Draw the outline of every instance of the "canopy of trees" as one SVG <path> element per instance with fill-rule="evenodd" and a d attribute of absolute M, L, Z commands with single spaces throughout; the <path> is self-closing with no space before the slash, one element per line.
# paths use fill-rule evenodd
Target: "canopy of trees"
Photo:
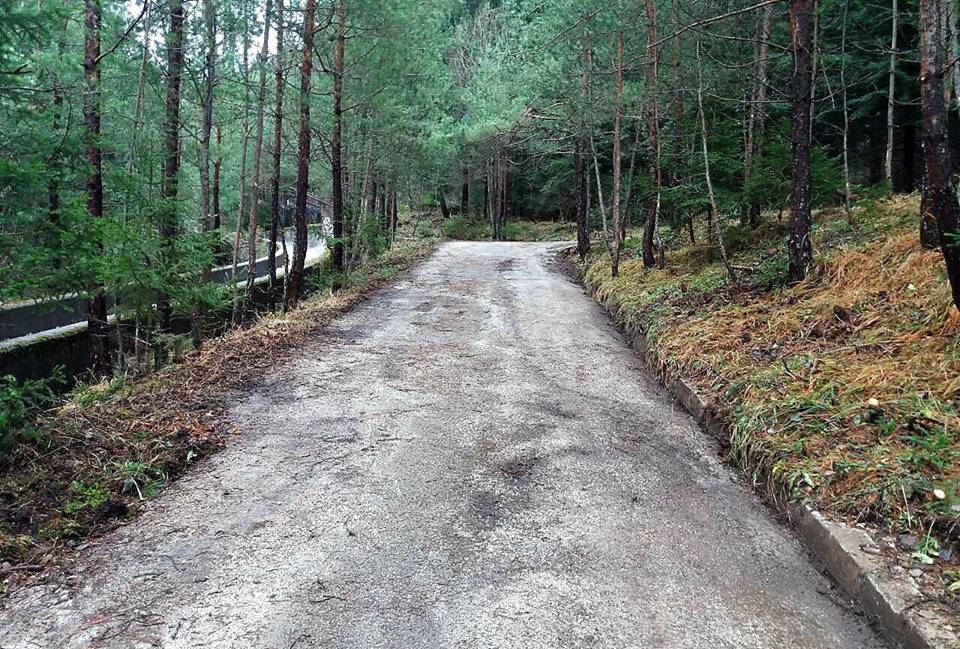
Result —
<path fill-rule="evenodd" d="M 113 296 L 140 331 L 163 336 L 177 319 L 191 321 L 198 344 L 203 316 L 231 304 L 237 320 L 246 312 L 244 297 L 209 280 L 212 266 L 249 263 L 246 295 L 251 294 L 259 240 L 268 240 L 270 304 L 294 305 L 302 292 L 308 195 L 330 200 L 332 220 L 330 273 L 338 274 L 391 245 L 400 212 L 435 205 L 447 217 L 486 219 L 495 238 L 503 236 L 508 219 L 576 219 L 581 254 L 587 254 L 591 233 L 609 250 L 616 275 L 627 225 L 645 226 L 641 254 L 647 266 L 670 262 L 660 242 L 662 232 L 706 223 L 724 259 L 723 225 L 733 220 L 754 228 L 766 210 L 787 211 L 791 223 L 785 279 L 801 281 L 816 260 L 810 237 L 812 208 L 829 202 L 846 205 L 865 186 L 885 185 L 888 191 L 924 190 L 918 225 L 925 245 L 942 247 L 956 302 L 960 302 L 960 252 L 954 246 L 959 221 L 951 144 L 959 89 L 957 8 L 952 0 L 892 0 L 887 5 L 861 0 L 433 0 L 429 2 L 328 0 L 9 0 L 0 11 L 0 300 L 37 299 L 76 291 L 88 296 L 94 368 L 109 370 L 106 296 Z M 288 204 L 296 227 L 289 273 L 278 280 L 276 258 L 282 211 Z"/>

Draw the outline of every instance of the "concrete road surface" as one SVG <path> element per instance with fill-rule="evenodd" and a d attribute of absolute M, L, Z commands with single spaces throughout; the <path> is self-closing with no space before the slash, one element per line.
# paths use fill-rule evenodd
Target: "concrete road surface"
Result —
<path fill-rule="evenodd" d="M 140 518 L 88 549 L 69 584 L 21 589 L 0 610 L 0 648 L 98 647 L 419 649 L 696 648 L 859 649 L 886 646 L 812 565 L 809 555 L 717 458 L 708 440 L 643 370 L 609 320 L 585 293 L 553 268 L 551 244 L 448 243 L 406 279 L 380 293 L 348 315 L 234 408 L 233 415 L 245 433 L 160 496 Z"/>

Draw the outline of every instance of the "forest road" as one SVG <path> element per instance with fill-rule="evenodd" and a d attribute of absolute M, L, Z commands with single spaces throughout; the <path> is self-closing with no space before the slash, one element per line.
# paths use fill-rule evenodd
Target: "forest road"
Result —
<path fill-rule="evenodd" d="M 0 614 L 1 648 L 375 648 L 856 649 L 886 646 L 819 573 L 800 544 L 717 459 L 716 449 L 639 364 L 609 319 L 585 292 L 552 267 L 557 244 L 447 243 L 415 271 L 346 315 L 232 409 L 242 434 L 150 503 L 143 515 L 83 552 L 70 582 L 15 591 Z"/>

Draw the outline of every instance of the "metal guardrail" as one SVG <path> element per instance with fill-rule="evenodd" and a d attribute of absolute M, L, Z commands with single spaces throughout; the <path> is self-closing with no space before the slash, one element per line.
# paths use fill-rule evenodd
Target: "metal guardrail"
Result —
<path fill-rule="evenodd" d="M 74 293 L 48 299 L 24 301 L 6 305 L 0 305 L 0 342 L 13 340 L 21 337 L 37 335 L 65 327 L 85 323 L 87 318 L 87 301 L 85 295 Z M 232 278 L 233 264 L 212 269 L 211 276 L 212 281 L 222 284 L 246 282 L 249 264 L 245 261 L 238 263 L 236 278 Z M 308 241 L 308 261 L 312 250 L 325 249 L 323 232 L 311 231 Z M 256 260 L 256 275 L 259 280 L 265 279 L 268 269 L 268 257 L 263 257 Z M 286 258 L 281 252 L 277 257 L 278 276 L 282 276 Z M 116 305 L 113 296 L 108 295 L 108 309 L 113 309 Z"/>

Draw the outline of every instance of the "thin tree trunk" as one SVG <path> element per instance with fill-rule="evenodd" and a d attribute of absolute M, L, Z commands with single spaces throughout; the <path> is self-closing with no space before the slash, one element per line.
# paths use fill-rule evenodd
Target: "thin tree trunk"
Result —
<path fill-rule="evenodd" d="M 205 81 L 202 108 L 201 129 L 199 146 L 200 150 L 200 184 L 201 222 L 203 231 L 210 231 L 213 226 L 213 220 L 211 216 L 210 193 L 210 146 L 213 121 L 213 108 L 216 68 L 216 16 L 214 4 L 214 0 L 204 0 L 203 13 L 205 28 L 205 44 L 206 48 L 204 70 Z"/>
<path fill-rule="evenodd" d="M 623 92 L 623 50 L 624 46 L 623 25 L 623 0 L 619 4 L 619 20 L 616 38 L 616 64 L 614 117 L 613 136 L 613 176 L 612 199 L 612 224 L 613 230 L 611 260 L 611 275 L 616 278 L 619 273 L 619 266 L 621 250 L 620 236 L 622 215 L 620 210 L 621 204 L 621 131 L 622 102 Z"/>
<path fill-rule="evenodd" d="M 640 142 L 642 134 L 642 130 L 638 121 L 633 123 L 634 136 L 631 146 L 630 161 L 628 169 L 625 196 L 621 208 L 623 216 L 621 229 L 620 233 L 621 243 L 625 242 L 627 233 L 631 223 L 631 213 L 630 208 L 633 195 L 637 157 L 637 152 L 640 146 Z"/>
<path fill-rule="evenodd" d="M 812 73 L 810 87 L 810 117 L 809 122 L 810 136 L 811 142 L 813 137 L 813 128 L 816 106 L 816 80 L 818 72 L 819 60 L 820 17 L 818 0 L 812 0 L 813 30 L 811 49 L 811 67 Z"/>
<path fill-rule="evenodd" d="M 55 226 L 60 220 L 60 184 L 63 173 L 63 166 L 59 156 L 55 156 L 49 163 L 49 176 L 47 185 L 48 193 L 48 221 Z M 67 133 L 61 134 L 61 120 L 63 111 L 64 87 L 59 72 L 52 71 L 52 109 L 53 113 L 51 127 L 53 135 L 64 139 Z M 65 21 L 62 31 L 58 40 L 58 56 L 62 58 L 66 52 L 66 34 L 67 22 Z M 60 267 L 61 261 L 58 256 L 53 259 L 53 267 Z M 50 243 L 56 247 L 55 240 Z"/>
<path fill-rule="evenodd" d="M 392 205 L 390 231 L 390 240 L 391 248 L 395 241 L 398 222 L 398 196 L 395 186 L 392 191 Z"/>
<path fill-rule="evenodd" d="M 133 131 L 127 168 L 129 174 L 137 167 L 139 161 L 139 154 L 144 122 L 146 73 L 149 60 L 149 46 L 151 35 L 152 0 L 145 0 L 147 5 L 144 9 L 145 13 L 141 59 L 139 68 Z"/>
<path fill-rule="evenodd" d="M 798 282 L 804 279 L 813 261 L 813 252 L 810 238 L 811 224 L 811 125 L 812 71 L 811 67 L 812 39 L 811 29 L 815 0 L 791 0 L 790 7 L 794 69 L 791 87 L 792 119 L 792 157 L 791 216 L 789 242 L 789 281 Z"/>
<path fill-rule="evenodd" d="M 387 201 L 388 191 L 386 183 L 382 183 L 380 189 L 381 189 L 380 194 L 378 208 L 378 219 L 377 223 L 379 232 L 385 231 L 387 226 Z"/>
<path fill-rule="evenodd" d="M 584 138 L 581 132 L 577 137 L 575 142 L 574 165 L 576 192 L 576 213 L 577 249 L 581 262 L 585 260 L 588 253 L 590 244 L 587 223 L 588 216 L 587 207 L 587 197 L 588 181 L 584 156 Z"/>
<path fill-rule="evenodd" d="M 608 251 L 612 258 L 612 248 L 610 240 L 610 236 L 604 202 L 601 179 L 595 143 L 591 135 L 590 141 L 597 191 L 597 198 L 601 215 L 602 226 L 604 241 Z"/>
<path fill-rule="evenodd" d="M 167 40 L 167 59 L 165 143 L 165 160 L 162 193 L 163 204 L 160 229 L 161 236 L 164 240 L 164 253 L 165 267 L 170 268 L 173 264 L 173 245 L 178 232 L 177 212 L 178 180 L 180 161 L 180 100 L 182 71 L 184 60 L 184 24 L 185 20 L 183 0 L 169 0 L 170 25 Z M 158 299 L 162 329 L 169 331 L 172 318 L 172 308 L 168 297 L 164 292 Z"/>
<path fill-rule="evenodd" d="M 333 72 L 333 131 L 331 139 L 333 226 L 334 247 L 333 252 L 333 267 L 336 272 L 344 269 L 343 214 L 342 124 L 343 120 L 342 106 L 345 39 L 345 0 L 339 0 L 336 7 L 337 17 L 337 28 L 335 46 Z"/>
<path fill-rule="evenodd" d="M 500 240 L 506 240 L 506 232 L 505 228 L 507 220 L 508 208 L 508 169 L 509 161 L 506 146 L 501 147 L 500 162 L 500 191 L 498 229 Z"/>
<path fill-rule="evenodd" d="M 749 113 L 744 166 L 744 187 L 749 186 L 753 173 L 754 159 L 759 150 L 758 141 L 763 135 L 766 113 L 768 63 L 770 42 L 772 27 L 773 5 L 767 5 L 763 10 L 760 27 L 757 66 L 756 70 L 757 78 Z M 748 212 L 748 223 L 754 227 L 759 224 L 760 214 L 760 205 L 754 202 L 747 206 Z"/>
<path fill-rule="evenodd" d="M 577 211 L 576 215 L 577 229 L 577 248 L 581 261 L 585 260 L 590 248 L 588 220 L 589 216 L 589 173 L 586 162 L 586 122 L 581 116 L 578 126 L 578 132 L 575 147 L 575 158 L 574 162 L 576 189 Z M 585 116 L 589 99 L 590 75 L 590 51 L 585 39 L 582 44 L 582 59 L 583 65 L 581 79 L 581 99 L 580 114 Z"/>
<path fill-rule="evenodd" d="M 296 234 L 294 257 L 289 274 L 285 299 L 286 308 L 291 308 L 298 303 L 302 282 L 307 243 L 307 225 L 306 206 L 309 178 L 310 150 L 310 90 L 313 59 L 314 31 L 316 0 L 306 0 L 304 13 L 303 50 L 301 66 L 300 103 L 300 125 L 298 147 L 298 168 L 296 186 L 295 222 Z"/>
<path fill-rule="evenodd" d="M 492 156 L 487 162 L 486 167 L 485 200 L 485 207 L 484 205 L 485 217 L 489 220 L 491 227 L 491 234 L 494 239 L 496 238 L 496 220 L 494 206 L 494 197 L 496 193 L 496 186 L 494 180 L 494 164 Z"/>
<path fill-rule="evenodd" d="M 241 243 L 241 232 L 246 210 L 247 188 L 247 168 L 250 128 L 249 118 L 250 102 L 249 49 L 250 45 L 249 32 L 249 7 L 246 1 L 242 4 L 244 15 L 244 27 L 242 63 L 244 92 L 242 128 L 242 147 L 239 186 L 239 197 L 233 247 L 232 268 L 230 279 L 232 285 L 237 284 L 237 276 Z M 239 296 L 235 296 L 233 307 L 233 323 L 239 322 L 240 303 Z"/>
<path fill-rule="evenodd" d="M 704 88 L 703 75 L 703 67 L 700 42 L 698 39 L 696 48 L 698 69 L 697 105 L 701 131 L 701 138 L 705 177 L 710 205 L 710 226 L 720 254 L 722 262 L 732 282 L 736 284 L 737 278 L 733 267 L 728 257 L 723 239 L 717 203 L 711 176 L 708 146 L 708 133 L 703 101 Z"/>
<path fill-rule="evenodd" d="M 469 211 L 470 188 L 469 183 L 469 170 L 465 165 L 462 169 L 460 212 L 462 216 L 467 216 Z"/>
<path fill-rule="evenodd" d="M 438 199 L 441 212 L 443 220 L 446 220 L 450 218 L 450 212 L 446 202 L 442 187 L 438 187 Z"/>
<path fill-rule="evenodd" d="M 884 174 L 892 192 L 893 184 L 893 165 L 895 122 L 895 102 L 896 80 L 899 15 L 898 6 L 898 0 L 892 0 L 892 18 L 891 39 L 889 63 L 886 127 L 886 144 Z"/>
<path fill-rule="evenodd" d="M 214 169 L 212 187 L 212 196 L 213 230 L 219 230 L 221 226 L 220 182 L 223 163 L 222 138 L 222 133 L 221 129 L 218 125 L 215 129 L 218 153 L 214 163 Z M 221 248 L 218 242 L 218 250 Z"/>
<path fill-rule="evenodd" d="M 248 223 L 248 270 L 246 290 L 247 299 L 251 300 L 256 277 L 258 218 L 260 202 L 260 178 L 263 144 L 267 75 L 267 59 L 269 47 L 270 25 L 270 15 L 272 11 L 272 0 L 266 0 L 265 7 L 263 37 L 258 63 L 259 69 L 259 80 L 257 101 L 256 136 L 254 151 L 251 194 Z"/>
<path fill-rule="evenodd" d="M 944 258 L 955 307 L 960 308 L 960 247 L 957 240 L 960 235 L 960 213 L 952 173 L 952 162 L 948 139 L 948 122 L 947 105 L 943 93 L 946 57 L 939 27 L 940 15 L 944 9 L 943 0 L 920 0 L 919 25 L 921 41 L 920 54 L 921 104 L 923 124 L 923 138 L 926 175 L 925 191 L 928 212 L 921 216 L 921 238 L 924 237 L 924 222 L 929 218 L 935 219 L 939 237 L 939 242 Z"/>
<path fill-rule="evenodd" d="M 280 194 L 283 107 L 284 69 L 284 9 L 283 0 L 277 0 L 276 13 L 277 37 L 277 50 L 275 62 L 275 94 L 273 154 L 272 162 L 270 227 L 268 261 L 269 287 L 269 306 L 271 311 L 275 309 L 277 296 L 277 275 L 276 252 L 278 241 L 278 231 L 280 227 Z"/>
<path fill-rule="evenodd" d="M 86 182 L 88 198 L 87 207 L 91 219 L 103 219 L 103 193 L 101 127 L 101 104 L 102 98 L 100 62 L 102 14 L 100 0 L 85 0 L 84 90 L 83 108 L 88 140 L 86 155 L 89 168 Z M 88 287 L 90 295 L 87 306 L 88 333 L 90 344 L 90 366 L 95 375 L 102 376 L 110 372 L 108 345 L 108 324 L 105 292 L 102 284 L 94 277 Z M 102 253 L 102 242 L 98 240 L 97 244 Z"/>
<path fill-rule="evenodd" d="M 648 85 L 650 94 L 649 119 L 649 142 L 653 164 L 651 166 L 651 181 L 653 186 L 654 196 L 650 203 L 644 231 L 643 250 L 643 260 L 645 268 L 651 268 L 655 266 L 654 246 L 659 217 L 661 193 L 661 169 L 660 165 L 661 153 L 659 130 L 659 115 L 657 98 L 658 76 L 658 52 L 656 46 L 656 21 L 653 0 L 646 0 L 646 9 L 648 26 L 647 33 L 647 55 L 649 62 Z"/>
<path fill-rule="evenodd" d="M 851 189 L 849 155 L 849 116 L 848 93 L 846 82 L 846 62 L 847 24 L 849 5 L 849 0 L 844 0 L 841 46 L 841 58 L 840 81 L 842 88 L 843 127 L 842 142 L 843 154 L 844 192 L 844 209 L 848 222 L 853 223 L 853 217 L 851 205 Z"/>

